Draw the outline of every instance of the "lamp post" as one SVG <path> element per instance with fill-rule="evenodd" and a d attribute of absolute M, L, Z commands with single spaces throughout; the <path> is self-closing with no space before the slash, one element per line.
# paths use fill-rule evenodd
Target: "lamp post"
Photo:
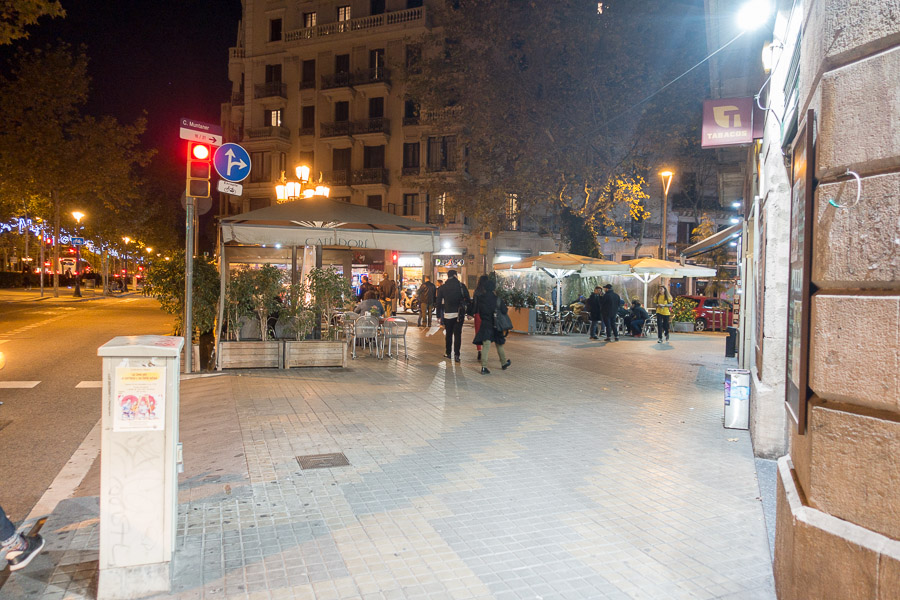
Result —
<path fill-rule="evenodd" d="M 659 173 L 661 177 L 663 185 L 662 221 L 661 236 L 658 253 L 661 260 L 668 260 L 667 219 L 667 199 L 670 186 L 674 173 L 670 170 L 664 170 Z"/>
<path fill-rule="evenodd" d="M 294 201 L 300 198 L 311 198 L 315 196 L 321 196 L 328 197 L 330 194 L 330 188 L 322 183 L 321 174 L 318 182 L 310 182 L 310 167 L 305 165 L 298 165 L 295 170 L 298 181 L 290 180 L 286 179 L 284 172 L 282 172 L 280 181 L 275 187 L 277 203 L 282 203 Z"/>
<path fill-rule="evenodd" d="M 79 271 L 81 260 L 81 244 L 76 245 L 76 262 L 74 276 L 75 274 L 75 286 L 73 296 L 76 297 L 82 297 L 82 291 L 81 293 Z M 70 214 L 76 219 L 76 230 L 77 230 L 81 220 L 86 215 L 83 213 L 78 211 L 74 211 Z"/>
<path fill-rule="evenodd" d="M 128 242 L 132 241 L 130 237 L 126 236 L 122 238 L 125 244 L 124 259 L 124 271 L 123 288 L 123 292 L 128 292 Z"/>

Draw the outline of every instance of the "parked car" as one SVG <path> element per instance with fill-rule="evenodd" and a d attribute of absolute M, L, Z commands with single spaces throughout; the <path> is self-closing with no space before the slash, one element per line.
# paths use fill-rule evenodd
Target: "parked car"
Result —
<path fill-rule="evenodd" d="M 735 313 L 733 304 L 725 299 L 702 296 L 690 295 L 681 296 L 697 303 L 697 305 L 694 309 L 695 315 L 695 331 L 703 331 L 709 329 L 712 324 L 723 323 L 723 327 L 734 326 Z M 713 316 L 722 314 L 724 312 L 728 313 L 723 317 Z"/>

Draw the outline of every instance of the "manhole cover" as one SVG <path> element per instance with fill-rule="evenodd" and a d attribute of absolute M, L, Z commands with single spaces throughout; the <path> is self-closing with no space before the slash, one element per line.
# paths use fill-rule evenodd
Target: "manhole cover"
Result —
<path fill-rule="evenodd" d="M 297 459 L 302 469 L 328 468 L 344 466 L 349 466 L 349 462 L 346 456 L 342 453 L 331 453 L 325 454 L 298 456 Z"/>

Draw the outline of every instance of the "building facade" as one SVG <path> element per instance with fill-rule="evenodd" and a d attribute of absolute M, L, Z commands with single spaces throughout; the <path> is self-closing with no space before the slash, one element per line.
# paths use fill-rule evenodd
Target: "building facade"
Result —
<path fill-rule="evenodd" d="M 242 144 L 251 153 L 252 171 L 241 197 L 225 197 L 219 209 L 222 215 L 237 214 L 275 203 L 275 185 L 284 173 L 290 179 L 296 165 L 305 164 L 330 187 L 332 198 L 440 226 L 440 249 L 433 254 L 409 253 L 400 248 L 384 251 L 325 249 L 322 261 L 357 277 L 366 273 L 377 281 L 386 273 L 413 287 L 419 284 L 425 274 L 442 280 L 451 267 L 461 273 L 463 280 L 473 284 L 479 274 L 492 269 L 493 262 L 557 250 L 558 239 L 519 214 L 514 199 L 510 197 L 505 229 L 489 237 L 473 233 L 465 216 L 446 212 L 444 195 L 429 193 L 442 178 L 458 176 L 464 167 L 463 153 L 453 133 L 434 126 L 443 115 L 422 114 L 404 94 L 403 75 L 421 56 L 424 36 L 435 27 L 427 3 L 420 0 L 315 0 L 297 3 L 245 0 L 236 46 L 230 50 L 228 75 L 233 89 L 231 102 L 223 105 L 222 118 L 227 137 Z"/>

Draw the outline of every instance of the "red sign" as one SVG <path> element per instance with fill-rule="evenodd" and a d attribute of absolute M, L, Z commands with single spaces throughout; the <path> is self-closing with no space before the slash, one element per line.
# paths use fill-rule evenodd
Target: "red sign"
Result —
<path fill-rule="evenodd" d="M 754 140 L 753 121 L 753 98 L 727 98 L 728 99 L 705 100 L 703 108 L 702 135 L 702 147 L 707 148 L 741 145 L 750 143 Z"/>

